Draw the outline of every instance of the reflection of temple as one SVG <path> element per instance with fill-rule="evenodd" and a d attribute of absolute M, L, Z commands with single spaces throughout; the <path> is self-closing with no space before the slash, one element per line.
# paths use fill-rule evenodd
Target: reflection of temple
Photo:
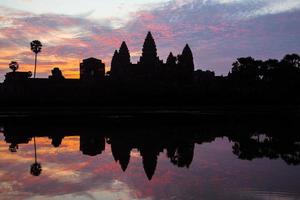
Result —
<path fill-rule="evenodd" d="M 105 138 L 100 136 L 86 135 L 81 135 L 80 138 L 80 152 L 81 150 L 83 154 L 93 156 L 100 154 L 105 150 Z"/>
<path fill-rule="evenodd" d="M 54 136 L 49 136 L 50 139 L 52 139 L 51 145 L 52 143 L 53 147 L 57 147 L 56 148 L 60 146 L 64 137 L 65 136 L 56 135 L 52 135 Z"/>
<path fill-rule="evenodd" d="M 244 159 L 251 160 L 257 158 L 266 158 L 275 159 L 279 158 L 283 160 L 288 164 L 296 165 L 300 164 L 300 138 L 299 134 L 294 134 L 299 132 L 299 128 L 290 125 L 290 119 L 287 119 L 288 125 L 274 124 L 274 120 L 270 120 L 269 125 L 259 119 L 252 124 L 250 120 L 245 119 L 246 123 L 238 125 L 235 121 L 229 122 L 221 118 L 215 121 L 204 123 L 200 126 L 190 125 L 183 128 L 174 125 L 167 128 L 158 126 L 144 130 L 146 126 L 142 124 L 134 121 L 130 124 L 125 120 L 123 124 L 116 126 L 108 123 L 107 129 L 103 127 L 90 130 L 81 129 L 75 135 L 80 137 L 80 150 L 84 155 L 95 156 L 101 154 L 105 149 L 106 142 L 111 145 L 111 150 L 114 160 L 119 163 L 121 169 L 125 171 L 128 167 L 130 161 L 131 151 L 134 149 L 138 150 L 142 159 L 143 166 L 145 173 L 149 180 L 152 179 L 158 164 L 158 157 L 161 152 L 166 152 L 167 157 L 171 163 L 179 167 L 190 167 L 193 160 L 194 154 L 195 143 L 200 144 L 213 141 L 217 138 L 226 136 L 233 144 L 232 146 L 233 152 L 240 159 Z M 60 133 L 69 132 L 74 132 L 67 129 L 57 129 L 56 127 L 48 126 L 43 131 L 43 127 L 31 127 L 32 121 L 23 123 L 23 120 L 21 125 L 13 123 L 4 126 L 4 131 L 5 140 L 9 145 L 10 151 L 17 151 L 19 145 L 28 143 L 34 136 L 39 137 L 50 137 L 52 146 L 59 147 L 64 137 L 69 136 Z M 255 123 L 262 123 L 257 125 L 258 129 L 254 128 Z M 264 134 L 258 134 L 257 130 L 266 133 Z M 36 135 L 32 135 L 32 133 L 39 133 Z M 98 134 L 104 132 L 106 134 Z M 283 132 L 288 134 L 281 134 Z M 135 128 L 139 126 L 137 130 Z"/>
<path fill-rule="evenodd" d="M 114 141 L 110 140 L 112 154 L 114 158 L 115 161 L 119 163 L 123 171 L 125 171 L 126 170 L 130 160 L 130 155 L 132 148 L 131 146 L 130 148 L 130 144 L 126 143 L 123 142 L 118 140 Z"/>
<path fill-rule="evenodd" d="M 141 147 L 140 151 L 141 157 L 142 155 L 143 165 L 144 169 L 147 176 L 149 180 L 151 180 L 156 168 L 157 163 L 157 159 L 160 152 L 160 148 L 159 150 L 155 145 L 154 147 L 149 145 L 144 145 L 146 146 Z"/>
<path fill-rule="evenodd" d="M 112 79 L 117 80 L 129 80 L 133 81 L 135 80 L 156 81 L 191 82 L 193 78 L 194 69 L 193 56 L 190 48 L 187 44 L 181 54 L 176 57 L 170 52 L 166 63 L 159 59 L 155 42 L 152 36 L 151 32 L 148 32 L 143 47 L 142 52 L 142 56 L 137 64 L 132 64 L 130 61 L 130 54 L 127 46 L 125 42 L 122 43 L 119 51 L 116 50 L 113 56 L 111 64 L 111 73 Z"/>
<path fill-rule="evenodd" d="M 157 158 L 160 152 L 163 152 L 163 146 L 160 145 L 155 141 L 150 142 L 139 139 L 140 140 L 135 140 L 135 142 L 129 141 L 124 142 L 124 140 L 121 140 L 117 137 L 112 137 L 108 140 L 111 145 L 112 153 L 114 158 L 116 162 L 118 161 L 123 171 L 125 171 L 129 163 L 130 158 L 130 154 L 133 148 L 138 149 L 142 158 L 142 159 L 144 170 L 149 180 L 151 180 L 153 175 L 154 175 L 157 163 Z"/>
<path fill-rule="evenodd" d="M 154 140 L 151 137 L 146 140 L 141 137 L 138 137 L 133 140 L 125 138 L 119 137 L 118 135 L 108 136 L 88 134 L 81 134 L 80 137 L 80 150 L 84 155 L 95 156 L 101 154 L 105 149 L 105 143 L 106 139 L 111 146 L 111 150 L 115 161 L 119 163 L 122 170 L 124 171 L 127 169 L 130 159 L 130 154 L 133 149 L 137 149 L 140 153 L 145 173 L 150 181 L 155 173 L 158 157 L 160 153 L 167 149 L 167 155 L 170 159 L 171 162 L 179 167 L 187 167 L 191 164 L 193 157 L 194 147 L 194 143 L 183 143 L 179 142 L 181 135 L 176 137 L 180 137 L 174 140 L 170 140 L 166 137 L 159 141 Z M 16 147 L 20 144 L 24 144 L 29 143 L 33 135 L 24 134 L 22 135 L 18 134 L 19 130 L 14 130 L 6 127 L 4 134 L 6 143 L 10 143 L 10 148 L 12 145 Z M 51 141 L 52 146 L 57 147 L 61 145 L 64 135 L 56 135 L 48 135 L 48 137 Z M 170 153 L 170 149 L 172 149 L 172 153 Z"/>
<path fill-rule="evenodd" d="M 5 140 L 5 142 L 10 144 L 9 146 L 9 150 L 12 152 L 16 152 L 18 148 L 19 144 L 26 144 L 30 142 L 31 138 L 31 137 L 25 134 L 16 134 L 18 135 L 10 134 L 6 134 L 9 133 L 14 133 L 19 131 L 17 130 L 15 130 L 14 127 L 7 127 L 4 132 Z"/>

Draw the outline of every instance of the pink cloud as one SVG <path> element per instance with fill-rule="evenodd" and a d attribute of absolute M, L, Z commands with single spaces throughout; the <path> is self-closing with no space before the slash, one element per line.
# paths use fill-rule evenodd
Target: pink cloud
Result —
<path fill-rule="evenodd" d="M 39 56 L 39 63 L 40 75 L 47 76 L 53 66 L 62 68 L 67 77 L 78 77 L 79 70 L 75 71 L 81 59 L 92 56 L 102 59 L 109 69 L 112 55 L 115 49 L 118 49 L 122 41 L 126 41 L 130 51 L 133 52 L 133 62 L 137 61 L 147 31 L 152 31 L 157 43 L 159 56 L 165 59 L 170 51 L 178 55 L 186 43 L 189 43 L 193 51 L 196 68 L 215 70 L 219 74 L 227 74 L 236 57 L 244 56 L 281 58 L 285 53 L 300 52 L 298 36 L 300 32 L 299 25 L 299 11 L 267 16 L 251 19 L 239 19 L 233 15 L 234 11 L 242 11 L 244 7 L 239 9 L 234 5 L 228 4 L 222 9 L 218 6 L 211 4 L 204 6 L 194 2 L 191 6 L 188 2 L 182 6 L 175 6 L 167 4 L 155 10 L 140 11 L 132 14 L 132 20 L 122 27 L 115 30 L 102 22 L 96 22 L 84 18 L 61 15 L 49 14 L 36 15 L 31 13 L 12 10 L 5 11 L 6 15 L 0 17 L 0 22 L 5 25 L 0 28 L 0 45 L 6 47 L 0 50 L 1 73 L 0 80 L 4 77 L 3 71 L 8 68 L 5 64 L 16 58 L 24 70 L 32 70 L 32 55 L 29 48 L 29 42 L 34 39 L 40 39 L 44 45 L 42 52 Z"/>

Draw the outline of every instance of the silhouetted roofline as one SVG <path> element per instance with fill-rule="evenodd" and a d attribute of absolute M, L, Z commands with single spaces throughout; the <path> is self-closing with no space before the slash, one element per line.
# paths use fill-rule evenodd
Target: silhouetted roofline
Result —
<path fill-rule="evenodd" d="M 83 61 L 94 60 L 101 61 L 102 63 L 102 60 L 100 59 L 98 59 L 94 57 L 88 57 L 90 58 L 83 59 Z"/>

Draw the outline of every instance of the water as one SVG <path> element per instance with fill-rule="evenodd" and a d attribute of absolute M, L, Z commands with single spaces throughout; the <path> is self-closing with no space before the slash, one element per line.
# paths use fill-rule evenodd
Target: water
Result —
<path fill-rule="evenodd" d="M 138 199 L 252 199 L 277 199 L 281 200 L 300 199 L 300 142 L 297 123 L 292 123 L 290 119 L 286 120 L 279 119 L 261 123 L 261 119 L 234 120 L 214 119 L 183 124 L 167 122 L 153 123 L 148 121 L 104 122 L 79 123 L 71 120 L 67 122 L 31 121 L 25 120 L 5 122 L 0 137 L 0 199 L 111 199 L 115 200 Z M 30 174 L 30 167 L 35 161 L 34 143 L 33 136 L 36 142 L 37 162 L 41 164 L 42 170 L 38 177 Z"/>

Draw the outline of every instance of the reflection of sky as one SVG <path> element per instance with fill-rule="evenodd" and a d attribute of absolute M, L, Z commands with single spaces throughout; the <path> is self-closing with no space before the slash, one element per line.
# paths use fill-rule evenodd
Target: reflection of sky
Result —
<path fill-rule="evenodd" d="M 34 39 L 40 39 L 44 45 L 42 52 L 39 57 L 39 76 L 47 77 L 52 67 L 57 66 L 62 68 L 64 73 L 68 77 L 78 77 L 78 67 L 81 59 L 91 56 L 102 58 L 109 70 L 111 57 L 115 49 L 119 47 L 122 41 L 126 40 L 135 63 L 141 53 L 143 41 L 148 30 L 152 31 L 157 43 L 159 56 L 165 60 L 170 51 L 177 55 L 181 52 L 185 43 L 189 43 L 194 53 L 195 64 L 197 68 L 214 70 L 219 74 L 227 74 L 235 58 L 243 56 L 251 56 L 263 59 L 272 57 L 280 59 L 287 53 L 300 53 L 300 41 L 298 37 L 300 33 L 300 4 L 299 0 L 164 0 L 112 0 L 108 1 L 98 0 L 73 0 L 55 0 L 49 1 L 27 0 L 0 0 L 0 48 L 0 80 L 3 80 L 3 76 L 7 70 L 8 63 L 12 60 L 18 60 L 22 70 L 32 70 L 33 57 L 28 46 L 30 41 Z"/>
<path fill-rule="evenodd" d="M 29 174 L 29 167 L 34 160 L 33 143 L 20 145 L 17 153 L 9 153 L 8 146 L 1 135 L 0 150 L 0 199 L 75 199 L 203 199 L 284 199 L 299 198 L 300 173 L 299 166 L 288 166 L 281 160 L 258 159 L 250 162 L 239 160 L 232 154 L 231 144 L 225 139 L 217 139 L 212 143 L 196 145 L 194 159 L 189 169 L 175 167 L 166 157 L 165 152 L 160 154 L 156 171 L 152 180 L 148 181 L 143 169 L 142 162 L 138 152 L 134 149 L 127 171 L 123 172 L 118 164 L 113 159 L 109 145 L 106 145 L 105 152 L 94 157 L 82 155 L 79 149 L 79 137 L 66 137 L 59 148 L 52 147 L 49 138 L 37 138 L 38 160 L 42 164 L 43 170 L 39 177 L 34 177 Z"/>

